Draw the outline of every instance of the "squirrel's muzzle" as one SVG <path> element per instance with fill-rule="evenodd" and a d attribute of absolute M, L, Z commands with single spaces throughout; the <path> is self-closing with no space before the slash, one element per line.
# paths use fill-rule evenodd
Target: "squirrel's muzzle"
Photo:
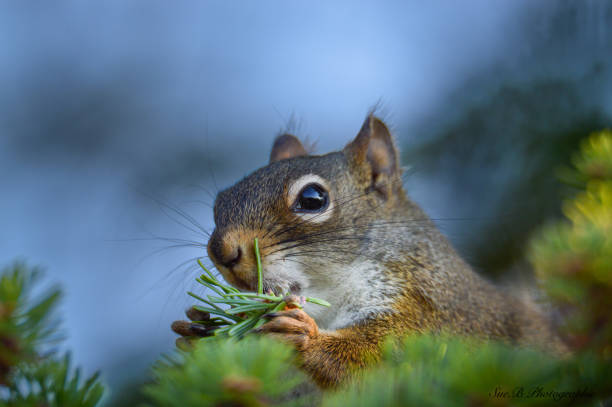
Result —
<path fill-rule="evenodd" d="M 242 249 L 239 245 L 238 247 L 233 249 L 228 256 L 225 257 L 220 260 L 221 264 L 226 267 L 231 269 L 231 268 L 239 263 L 241 259 L 242 255 Z"/>
<path fill-rule="evenodd" d="M 208 253 L 210 258 L 215 264 L 220 272 L 229 283 L 243 289 L 253 289 L 257 284 L 256 262 L 254 257 L 253 238 L 254 232 L 248 232 L 235 230 L 229 231 L 220 231 L 216 228 L 210 238 L 208 245 Z"/>
<path fill-rule="evenodd" d="M 235 266 L 238 265 L 242 257 L 243 251 L 239 243 L 233 239 L 223 238 L 216 230 L 212 235 L 209 242 L 208 247 L 209 254 L 214 262 L 220 264 L 225 267 L 230 269 Z"/>

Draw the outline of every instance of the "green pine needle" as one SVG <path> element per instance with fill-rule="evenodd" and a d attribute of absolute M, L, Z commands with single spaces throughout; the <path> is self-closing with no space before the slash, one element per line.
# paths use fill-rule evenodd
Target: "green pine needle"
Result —
<path fill-rule="evenodd" d="M 261 260 L 258 243 L 258 238 L 254 238 L 254 249 L 257 265 L 258 280 L 258 284 L 257 293 L 261 295 L 263 292 L 262 273 L 263 275 L 262 268 Z"/>
<path fill-rule="evenodd" d="M 219 281 L 211 271 L 207 269 L 200 259 L 196 260 L 205 273 L 195 280 L 219 296 L 208 295 L 206 299 L 191 292 L 186 293 L 205 304 L 193 307 L 200 311 L 209 313 L 212 317 L 208 320 L 198 322 L 204 325 L 215 327 L 215 336 L 224 335 L 230 337 L 242 338 L 246 333 L 263 325 L 266 321 L 263 315 L 284 309 L 287 303 L 289 292 L 283 296 L 272 295 L 263 293 L 263 273 L 258 241 L 255 237 L 254 244 L 255 257 L 257 262 L 257 272 L 258 276 L 257 293 L 244 293 Z M 331 304 L 325 300 L 309 297 L 300 297 L 300 304 L 291 304 L 301 306 L 307 302 L 323 306 L 330 306 Z"/>

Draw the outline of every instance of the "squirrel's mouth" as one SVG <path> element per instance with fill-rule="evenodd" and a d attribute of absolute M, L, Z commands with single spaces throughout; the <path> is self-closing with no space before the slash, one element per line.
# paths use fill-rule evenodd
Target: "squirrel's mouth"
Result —
<path fill-rule="evenodd" d="M 277 296 L 284 296 L 290 294 L 295 295 L 299 295 L 303 289 L 299 283 L 293 283 L 287 284 L 286 282 L 281 284 L 272 284 L 264 280 L 263 284 L 264 292 L 271 292 Z"/>
<path fill-rule="evenodd" d="M 283 283 L 279 284 L 274 282 L 268 281 L 264 278 L 263 283 L 263 293 L 271 293 L 278 296 L 283 296 L 289 294 L 299 295 L 302 290 L 300 283 L 289 283 L 291 284 Z M 235 273 L 232 272 L 232 278 L 230 283 L 237 288 L 244 291 L 255 292 L 257 289 L 257 283 L 250 283 L 240 277 Z"/>
<path fill-rule="evenodd" d="M 302 285 L 296 282 L 289 283 L 287 282 L 271 281 L 264 278 L 263 281 L 263 289 L 264 293 L 271 293 L 278 296 L 283 296 L 289 294 L 299 295 L 302 290 Z M 237 273 L 230 269 L 228 278 L 226 278 L 231 285 L 243 291 L 254 292 L 257 290 L 257 285 L 256 281 L 250 279 L 248 280 L 244 279 Z"/>
<path fill-rule="evenodd" d="M 228 276 L 223 275 L 230 284 L 239 289 L 245 291 L 255 291 L 257 288 L 257 282 L 250 283 L 244 279 L 231 267 L 228 270 Z"/>
<path fill-rule="evenodd" d="M 228 267 L 218 263 L 213 260 L 217 269 L 228 283 L 239 290 L 247 292 L 257 292 L 257 271 L 251 267 L 244 267 L 247 265 L 235 265 Z M 264 271 L 262 284 L 264 293 L 273 293 L 274 295 L 281 296 L 288 294 L 300 295 L 304 287 L 301 282 L 297 281 L 289 275 L 277 275 L 271 267 Z"/>

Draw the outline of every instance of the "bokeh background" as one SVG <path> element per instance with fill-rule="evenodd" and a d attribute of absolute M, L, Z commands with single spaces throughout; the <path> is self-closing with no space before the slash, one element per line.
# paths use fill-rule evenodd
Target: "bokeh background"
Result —
<path fill-rule="evenodd" d="M 528 0 L 490 1 L 304 2 L 121 1 L 89 2 L 61 0 L 0 2 L 0 265 L 19 259 L 46 269 L 46 284 L 61 284 L 66 294 L 61 308 L 67 347 L 88 374 L 99 369 L 112 390 L 109 404 L 133 403 L 135 386 L 145 380 L 149 363 L 174 347 L 169 322 L 180 317 L 190 302 L 185 292 L 196 287 L 195 258 L 205 255 L 206 231 L 212 229 L 211 206 L 216 192 L 266 162 L 276 133 L 288 127 L 317 144 L 318 153 L 341 148 L 356 134 L 367 112 L 375 105 L 391 126 L 403 151 L 407 190 L 478 270 L 501 282 L 531 279 L 522 250 L 536 227 L 560 214 L 560 200 L 568 190 L 555 176 L 569 162 L 580 141 L 592 131 L 612 126 L 612 3 L 602 0 L 532 2 Z"/>

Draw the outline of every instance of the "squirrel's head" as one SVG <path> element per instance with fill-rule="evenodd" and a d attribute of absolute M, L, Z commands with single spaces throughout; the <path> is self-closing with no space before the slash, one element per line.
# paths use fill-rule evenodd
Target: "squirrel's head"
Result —
<path fill-rule="evenodd" d="M 370 115 L 354 140 L 341 151 L 318 156 L 308 154 L 298 139 L 291 135 L 281 135 L 275 140 L 268 165 L 255 171 L 234 185 L 220 192 L 214 204 L 214 218 L 216 227 L 208 243 L 208 252 L 211 259 L 228 282 L 242 289 L 255 290 L 257 286 L 257 272 L 253 238 L 258 238 L 264 273 L 263 277 L 264 289 L 278 294 L 308 292 L 308 288 L 337 282 L 342 276 L 334 271 L 342 267 L 347 268 L 360 254 L 370 238 L 368 233 L 373 222 L 390 219 L 393 210 L 403 199 L 398 153 L 388 128 L 380 119 Z"/>

